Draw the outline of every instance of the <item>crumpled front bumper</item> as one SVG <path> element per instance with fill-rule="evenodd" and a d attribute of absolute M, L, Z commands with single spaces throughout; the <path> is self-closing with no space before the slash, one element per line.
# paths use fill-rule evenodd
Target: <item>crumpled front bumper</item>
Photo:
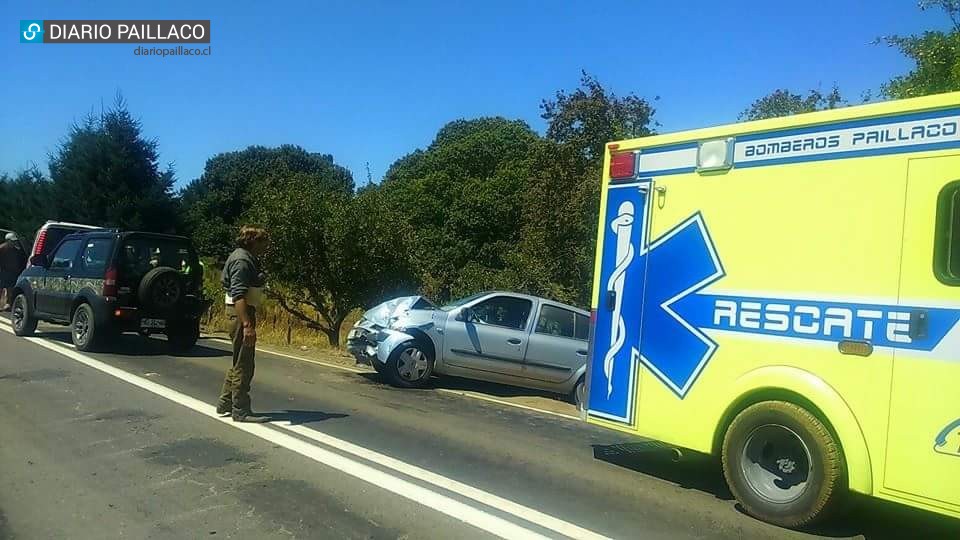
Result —
<path fill-rule="evenodd" d="M 373 329 L 356 326 L 348 333 L 347 346 L 347 351 L 354 356 L 358 364 L 372 365 L 375 361 L 384 366 L 394 349 L 400 344 L 415 337 L 407 333 L 389 329 Z"/>
<path fill-rule="evenodd" d="M 363 364 L 370 365 L 377 355 L 377 343 L 375 338 L 379 331 L 356 326 L 348 333 L 346 348 L 349 353 L 354 356 L 358 364 Z"/>

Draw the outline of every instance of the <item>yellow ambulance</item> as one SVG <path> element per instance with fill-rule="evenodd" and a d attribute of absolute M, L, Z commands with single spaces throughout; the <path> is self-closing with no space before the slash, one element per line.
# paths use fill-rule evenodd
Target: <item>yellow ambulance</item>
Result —
<path fill-rule="evenodd" d="M 849 490 L 960 518 L 960 92 L 609 143 L 605 157 L 593 298 L 593 318 L 585 416 L 593 423 L 720 457 L 731 492 L 751 515 L 786 527 L 799 527 L 822 517 Z"/>

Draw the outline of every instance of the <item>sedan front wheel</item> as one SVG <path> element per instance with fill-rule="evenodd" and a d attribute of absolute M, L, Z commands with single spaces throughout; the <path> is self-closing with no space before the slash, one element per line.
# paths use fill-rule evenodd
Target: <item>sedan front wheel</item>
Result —
<path fill-rule="evenodd" d="M 421 388 L 427 385 L 432 374 L 434 365 L 434 360 L 431 354 L 417 340 L 410 340 L 397 346 L 388 359 L 386 370 L 392 384 L 402 388 Z"/>

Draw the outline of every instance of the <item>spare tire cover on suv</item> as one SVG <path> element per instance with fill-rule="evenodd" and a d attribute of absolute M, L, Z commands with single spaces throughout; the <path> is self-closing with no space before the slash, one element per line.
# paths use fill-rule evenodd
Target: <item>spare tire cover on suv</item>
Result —
<path fill-rule="evenodd" d="M 141 306 L 149 310 L 168 311 L 177 306 L 184 295 L 184 284 L 180 273 L 171 267 L 158 267 L 147 272 L 141 280 L 138 291 L 138 296 Z"/>

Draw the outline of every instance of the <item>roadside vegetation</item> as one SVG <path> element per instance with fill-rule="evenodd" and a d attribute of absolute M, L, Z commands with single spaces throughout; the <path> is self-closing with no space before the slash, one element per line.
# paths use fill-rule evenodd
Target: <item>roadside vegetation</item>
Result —
<path fill-rule="evenodd" d="M 255 145 L 210 156 L 202 174 L 175 192 L 175 170 L 158 164 L 159 141 L 147 137 L 121 97 L 111 106 L 76 123 L 49 158 L 49 178 L 35 165 L 14 175 L 0 174 L 0 210 L 5 226 L 28 237 L 48 218 L 191 236 L 206 264 L 205 292 L 216 301 L 205 322 L 210 330 L 225 330 L 228 324 L 220 304 L 219 265 L 232 248 L 234 232 L 241 223 L 254 223 L 269 229 L 274 243 L 264 262 L 271 279 L 270 300 L 259 317 L 261 341 L 285 345 L 301 344 L 339 346 L 358 311 L 398 294 L 423 294 L 438 303 L 488 288 L 511 289 L 582 306 L 589 305 L 603 149 L 607 141 L 650 135 L 658 129 L 654 98 L 615 94 L 585 72 L 577 89 L 559 91 L 539 104 L 546 129 L 542 135 L 522 121 L 498 117 L 453 120 L 440 129 L 431 144 L 399 158 L 378 183 L 370 179 L 358 188 L 351 171 L 337 164 L 331 155 L 312 152 L 294 144 L 270 148 Z M 941 9 L 952 22 L 951 30 L 878 38 L 877 44 L 891 46 L 915 62 L 914 70 L 894 77 L 877 91 L 885 98 L 904 98 L 960 89 L 960 0 L 921 1 L 920 9 Z M 835 85 L 802 93 L 780 88 L 748 105 L 738 119 L 755 120 L 850 105 Z"/>

